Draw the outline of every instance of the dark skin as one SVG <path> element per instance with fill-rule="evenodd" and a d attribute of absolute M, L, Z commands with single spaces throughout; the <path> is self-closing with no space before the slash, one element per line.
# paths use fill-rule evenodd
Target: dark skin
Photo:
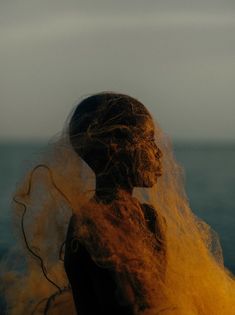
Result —
<path fill-rule="evenodd" d="M 100 315 L 111 314 L 115 315 L 118 314 L 129 315 L 133 314 L 132 304 L 121 306 L 116 298 L 117 290 L 121 291 L 122 289 L 118 287 L 117 281 L 118 283 L 117 275 L 113 270 L 101 268 L 95 264 L 86 248 L 77 240 L 76 241 L 72 240 L 73 235 L 76 228 L 76 217 L 75 215 L 71 218 L 67 234 L 65 256 L 64 264 L 66 272 L 72 288 L 73 296 L 76 308 L 78 314 L 85 315 L 90 315 L 95 314 Z M 108 177 L 96 176 L 96 192 L 94 198 L 97 202 L 102 203 L 112 202 L 116 195 L 117 191 L 116 192 L 117 187 L 113 186 L 113 189 L 110 189 L 111 185 L 111 180 L 106 179 Z M 74 253 L 74 247 L 76 247 L 76 253 Z M 131 193 L 130 189 L 127 193 Z"/>
<path fill-rule="evenodd" d="M 130 285 L 125 278 L 111 269 L 105 269 L 98 266 L 92 259 L 89 253 L 83 245 L 77 240 L 72 240 L 73 231 L 76 227 L 76 218 L 74 215 L 70 221 L 67 237 L 66 244 L 65 258 L 64 262 L 67 275 L 71 285 L 75 306 L 78 314 L 85 315 L 90 315 L 94 314 L 101 315 L 116 314 L 130 315 L 135 314 L 135 299 L 134 294 Z M 157 232 L 157 224 L 156 217 L 154 217 L 152 209 L 147 207 L 143 207 L 143 212 L 146 219 L 146 226 L 154 233 L 159 233 L 159 229 Z M 160 250 L 163 251 L 163 247 L 160 245 Z M 76 252 L 73 251 L 76 247 Z"/>
<path fill-rule="evenodd" d="M 116 299 L 117 285 L 115 272 L 109 269 L 101 268 L 95 264 L 86 248 L 78 241 L 72 246 L 76 246 L 76 252 L 75 254 L 69 245 L 70 241 L 70 237 L 76 224 L 76 218 L 72 217 L 68 231 L 65 255 L 65 269 L 72 288 L 73 296 L 77 313 L 83 315 L 88 315 L 115 314 L 113 315 L 122 314 L 133 314 L 132 305 L 120 305 Z"/>
<path fill-rule="evenodd" d="M 67 234 L 64 265 L 72 290 L 77 313 L 80 315 L 115 315 L 119 314 L 126 315 L 131 315 L 135 313 L 135 297 L 130 285 L 127 280 L 112 269 L 104 268 L 99 267 L 92 259 L 86 248 L 77 240 L 72 239 L 76 228 L 76 215 L 72 215 Z M 103 166 L 101 170 L 101 162 L 91 158 L 95 156 L 99 156 L 101 150 L 97 150 L 99 154 L 93 151 L 91 156 L 84 154 L 83 158 L 91 167 L 95 173 L 96 177 L 96 190 L 93 198 L 96 202 L 106 204 L 112 203 L 112 200 L 117 199 L 120 192 L 123 192 L 132 198 L 133 187 L 152 187 L 156 182 L 158 177 L 161 176 L 161 166 L 160 161 L 161 153 L 153 141 L 148 140 L 144 148 L 148 153 L 145 158 L 145 163 L 149 164 L 150 170 L 143 176 L 137 176 L 134 167 L 142 169 L 141 162 L 135 162 L 135 156 L 131 155 L 124 145 L 117 141 L 111 141 L 110 146 L 114 147 L 112 158 L 112 162 L 107 165 L 108 161 Z M 145 205 L 140 205 L 146 220 L 146 226 L 151 232 L 159 234 L 157 219 L 152 208 Z M 136 129 L 136 133 L 137 139 L 140 135 L 147 139 L 153 138 L 154 130 L 152 118 L 148 115 L 144 129 L 141 119 L 141 130 Z M 126 172 L 121 173 L 120 160 L 123 165 L 128 166 L 128 178 Z M 159 244 L 160 251 L 163 250 Z M 97 147 L 96 142 L 93 147 Z M 91 159 L 93 163 L 88 163 Z"/>

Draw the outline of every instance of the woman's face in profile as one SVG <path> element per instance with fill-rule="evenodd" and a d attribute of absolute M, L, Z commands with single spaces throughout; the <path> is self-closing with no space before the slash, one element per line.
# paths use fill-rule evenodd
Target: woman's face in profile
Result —
<path fill-rule="evenodd" d="M 136 134 L 134 146 L 135 153 L 133 166 L 136 170 L 132 170 L 136 173 L 134 185 L 138 187 L 151 187 L 156 184 L 157 180 L 162 174 L 162 167 L 161 162 L 162 152 L 157 146 L 155 142 L 154 133 L 154 124 L 152 118 L 148 117 L 145 122 L 140 128 L 139 132 Z"/>

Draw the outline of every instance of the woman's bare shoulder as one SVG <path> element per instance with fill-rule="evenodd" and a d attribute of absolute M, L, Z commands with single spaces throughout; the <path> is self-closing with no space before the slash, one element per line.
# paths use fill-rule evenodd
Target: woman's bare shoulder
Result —
<path fill-rule="evenodd" d="M 80 224 L 89 217 L 92 212 L 93 212 L 95 207 L 97 207 L 97 203 L 92 200 L 88 200 L 87 202 L 79 206 L 74 210 L 70 220 L 72 225 Z"/>
<path fill-rule="evenodd" d="M 81 238 L 88 228 L 92 226 L 92 222 L 94 222 L 93 216 L 95 212 L 94 213 L 94 209 L 96 206 L 95 202 L 93 200 L 89 200 L 89 201 L 79 207 L 75 210 L 70 218 L 67 233 L 70 237 L 79 238 Z"/>

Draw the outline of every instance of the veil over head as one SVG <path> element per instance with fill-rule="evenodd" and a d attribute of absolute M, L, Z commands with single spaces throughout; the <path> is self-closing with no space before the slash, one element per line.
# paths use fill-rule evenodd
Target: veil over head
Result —
<path fill-rule="evenodd" d="M 133 200 L 122 195 L 119 200 L 107 205 L 90 203 L 95 191 L 95 180 L 94 167 L 101 167 L 94 164 L 92 154 L 93 146 L 101 142 L 102 154 L 106 160 L 112 157 L 113 144 L 124 141 L 130 137 L 130 142 L 136 140 L 137 145 L 136 158 L 141 160 L 143 168 L 136 170 L 138 176 L 145 172 L 150 172 L 142 141 L 148 141 L 140 136 L 136 128 L 135 115 L 145 116 L 140 107 L 132 105 L 136 100 L 126 95 L 109 92 L 96 95 L 104 100 L 107 95 L 114 98 L 118 104 L 115 115 L 111 115 L 106 106 L 99 109 L 91 124 L 88 112 L 93 109 L 86 108 L 80 116 L 82 122 L 78 131 L 71 119 L 58 139 L 49 144 L 42 155 L 38 164 L 26 174 L 14 196 L 14 218 L 18 232 L 18 239 L 21 243 L 18 249 L 18 259 L 15 263 L 15 270 L 7 270 L 3 277 L 7 309 L 7 314 L 15 315 L 36 314 L 75 314 L 71 291 L 64 269 L 63 259 L 64 255 L 64 243 L 71 214 L 76 214 L 79 221 L 77 235 L 89 252 L 94 261 L 103 268 L 112 268 L 121 273 L 133 284 L 139 303 L 144 299 L 149 308 L 138 309 L 135 314 L 155 315 L 159 314 L 174 315 L 235 315 L 235 284 L 233 275 L 224 267 L 222 252 L 217 234 L 202 220 L 192 213 L 184 188 L 183 170 L 175 160 L 170 140 L 155 121 L 155 142 L 162 154 L 162 175 L 153 187 L 135 187 Z M 142 225 L 143 220 L 139 204 L 149 204 L 157 217 L 165 219 L 159 221 L 166 243 L 166 261 L 161 261 L 161 256 L 156 253 L 153 237 Z M 127 144 L 128 149 L 134 151 L 133 147 Z M 71 129 L 76 136 L 71 138 Z M 162 267 L 165 263 L 164 278 Z M 127 123 L 122 122 L 129 116 Z M 110 100 L 109 109 L 113 106 Z"/>

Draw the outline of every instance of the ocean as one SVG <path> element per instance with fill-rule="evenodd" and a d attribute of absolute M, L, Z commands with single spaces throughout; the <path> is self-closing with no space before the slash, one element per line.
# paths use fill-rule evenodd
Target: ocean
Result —
<path fill-rule="evenodd" d="M 211 143 L 196 143 L 192 144 L 176 142 L 174 145 L 174 152 L 177 160 L 185 170 L 185 186 L 191 208 L 195 214 L 205 220 L 219 235 L 223 251 L 225 266 L 235 274 L 235 144 L 223 143 L 219 144 Z M 0 257 L 3 257 L 10 247 L 14 245 L 14 239 L 12 231 L 11 210 L 11 199 L 18 182 L 28 167 L 36 159 L 43 149 L 45 143 L 0 143 L 0 190 L 1 194 L 0 203 Z"/>

